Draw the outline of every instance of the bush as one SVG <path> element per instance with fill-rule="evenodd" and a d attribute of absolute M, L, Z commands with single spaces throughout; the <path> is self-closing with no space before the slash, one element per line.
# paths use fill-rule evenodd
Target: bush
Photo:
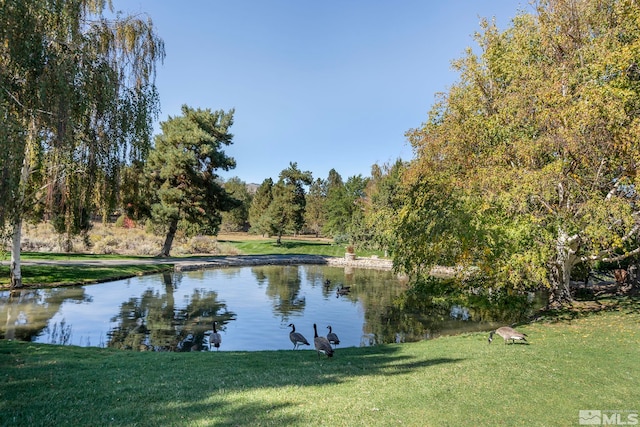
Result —
<path fill-rule="evenodd" d="M 189 240 L 185 246 L 187 246 L 189 253 L 214 254 L 220 253 L 217 245 L 217 241 L 215 238 L 207 236 L 194 236 Z"/>

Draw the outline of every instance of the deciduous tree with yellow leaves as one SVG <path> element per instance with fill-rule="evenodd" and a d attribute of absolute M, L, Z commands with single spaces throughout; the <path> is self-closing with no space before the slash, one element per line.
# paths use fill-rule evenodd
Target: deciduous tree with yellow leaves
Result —
<path fill-rule="evenodd" d="M 405 175 L 407 198 L 398 220 L 397 266 L 420 278 L 434 264 L 475 266 L 491 288 L 521 289 L 545 286 L 550 289 L 550 303 L 561 303 L 571 299 L 569 286 L 572 272 L 578 265 L 602 261 L 618 261 L 639 253 L 640 207 L 637 190 L 640 155 L 640 6 L 634 0 L 540 0 L 534 13 L 520 13 L 503 33 L 486 20 L 476 37 L 479 47 L 453 63 L 461 78 L 437 101 L 424 125 L 407 133 L 416 155 Z"/>

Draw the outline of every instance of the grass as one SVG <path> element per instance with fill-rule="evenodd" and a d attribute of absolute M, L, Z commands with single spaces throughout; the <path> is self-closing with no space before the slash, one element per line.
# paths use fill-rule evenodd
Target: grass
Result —
<path fill-rule="evenodd" d="M 30 265 L 22 267 L 22 273 L 23 285 L 30 287 L 47 286 L 81 285 L 121 279 L 141 275 L 156 273 L 173 270 L 173 265 L 169 264 L 161 265 L 150 265 L 138 264 L 136 265 L 115 265 L 111 266 L 79 265 Z M 9 265 L 2 265 L 0 268 L 0 289 L 9 288 L 10 284 Z"/>
<path fill-rule="evenodd" d="M 504 345 L 499 339 L 489 346 L 486 334 L 468 334 L 408 344 L 338 349 L 333 359 L 318 358 L 314 350 L 249 352 L 144 353 L 0 341 L 0 425 L 34 426 L 97 425 L 177 426 L 296 425 L 378 426 L 401 425 L 417 426 L 500 425 L 552 426 L 577 425 L 579 409 L 640 411 L 640 370 L 637 365 L 640 345 L 640 305 L 637 300 L 618 311 L 600 312 L 568 321 L 535 323 L 518 328 L 529 335 L 530 345 Z"/>
<path fill-rule="evenodd" d="M 276 240 L 272 238 L 268 239 L 231 240 L 228 241 L 223 239 L 218 241 L 230 244 L 237 248 L 243 254 L 253 255 L 272 254 L 287 254 L 291 255 L 302 254 L 343 257 L 345 253 L 345 247 L 321 240 L 295 239 L 283 239 L 280 246 L 276 244 Z M 365 257 L 372 255 L 376 255 L 380 256 L 380 253 L 373 251 L 358 251 L 358 255 Z"/>
<path fill-rule="evenodd" d="M 475 425 L 577 425 L 579 409 L 640 411 L 640 370 L 637 363 L 640 344 L 640 302 L 633 298 L 596 302 L 598 312 L 589 313 L 590 307 L 541 315 L 540 321 L 518 328 L 529 335 L 530 345 L 505 345 L 498 339 L 488 346 L 485 334 L 467 334 L 416 343 L 338 349 L 334 359 L 318 358 L 314 350 L 257 352 L 173 353 L 146 353 L 5 341 L 0 341 L 0 426 L 133 425 L 141 426 L 332 425 L 378 426 L 399 425 L 420 426 Z M 23 266 L 24 284 L 86 283 L 153 272 L 173 266 L 135 264 L 136 260 L 150 257 L 25 252 L 22 259 L 34 262 Z M 277 247 L 275 240 L 244 236 L 220 239 L 220 244 L 245 254 L 308 254 L 344 256 L 344 247 L 320 240 L 286 239 Z M 129 260 L 119 266 L 61 265 L 64 261 L 93 261 L 97 260 Z M 8 266 L 0 266 L 0 286 L 8 281 Z"/>

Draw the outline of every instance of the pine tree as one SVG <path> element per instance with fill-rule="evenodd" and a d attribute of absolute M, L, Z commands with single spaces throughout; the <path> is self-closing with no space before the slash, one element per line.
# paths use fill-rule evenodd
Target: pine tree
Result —
<path fill-rule="evenodd" d="M 186 225 L 193 225 L 209 234 L 217 234 L 221 220 L 220 211 L 227 211 L 238 206 L 239 202 L 228 194 L 218 180 L 217 170 L 221 169 L 227 171 L 235 167 L 235 160 L 224 153 L 223 147 L 232 144 L 232 134 L 228 132 L 233 122 L 233 108 L 230 112 L 193 109 L 185 105 L 182 109 L 182 116 L 172 117 L 161 123 L 162 133 L 156 137 L 156 146 L 150 153 L 146 167 L 146 174 L 151 188 L 157 195 L 157 202 L 152 205 L 152 217 L 155 223 L 164 225 L 167 230 L 165 241 L 159 256 L 168 256 L 180 221 L 184 221 Z"/>

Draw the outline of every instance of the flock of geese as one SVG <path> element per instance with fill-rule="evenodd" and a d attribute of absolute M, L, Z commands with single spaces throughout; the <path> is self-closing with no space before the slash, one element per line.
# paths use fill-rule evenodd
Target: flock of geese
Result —
<path fill-rule="evenodd" d="M 322 336 L 318 336 L 317 326 L 314 322 L 313 326 L 314 330 L 314 346 L 319 357 L 321 352 L 328 357 L 333 357 L 334 351 L 334 346 L 337 346 L 340 342 L 339 338 L 332 330 L 331 325 L 327 326 L 329 332 L 326 337 Z M 293 349 L 297 349 L 301 345 L 310 345 L 307 339 L 300 333 L 295 331 L 295 325 L 292 323 L 287 326 L 292 328 L 289 334 L 290 339 L 294 346 Z"/>
<path fill-rule="evenodd" d="M 314 332 L 314 346 L 319 357 L 321 353 L 329 357 L 333 357 L 335 347 L 341 343 L 336 333 L 334 333 L 331 325 L 326 326 L 329 331 L 326 337 L 318 335 L 317 326 L 314 322 L 313 326 Z M 521 333 L 510 327 L 505 326 L 489 332 L 488 343 L 491 344 L 494 335 L 498 335 L 504 339 L 505 345 L 510 339 L 513 344 L 516 340 L 527 342 L 526 338 L 526 334 Z M 298 349 L 300 345 L 310 345 L 307 339 L 301 333 L 296 331 L 295 324 L 291 323 L 287 326 L 292 328 L 289 334 L 289 338 L 293 345 L 293 350 Z M 209 343 L 218 350 L 222 342 L 221 337 L 216 328 L 216 322 L 213 321 L 213 331 L 208 331 Z"/>
<path fill-rule="evenodd" d="M 318 335 L 317 326 L 314 322 L 313 326 L 314 332 L 314 346 L 319 357 L 321 353 L 329 357 L 333 357 L 335 347 L 341 343 L 336 333 L 334 333 L 331 325 L 326 326 L 329 331 L 326 337 Z M 526 334 L 521 333 L 510 327 L 504 326 L 489 332 L 488 343 L 491 344 L 494 335 L 498 335 L 504 339 L 505 345 L 510 339 L 513 344 L 516 340 L 527 342 L 526 338 Z M 287 326 L 292 328 L 289 334 L 289 338 L 293 344 L 293 350 L 298 349 L 300 345 L 310 345 L 307 339 L 299 332 L 297 332 L 294 324 L 291 323 Z M 221 336 L 217 331 L 216 325 L 217 321 L 213 321 L 213 330 L 205 332 L 208 337 L 209 345 L 215 347 L 218 351 L 222 341 Z M 350 287 L 339 286 L 336 291 L 337 296 L 346 295 L 350 292 Z M 324 283 L 326 290 L 330 287 L 331 283 L 328 278 Z"/>
<path fill-rule="evenodd" d="M 327 326 L 329 332 L 326 337 L 322 336 L 318 336 L 317 326 L 314 322 L 313 326 L 314 330 L 314 345 L 319 357 L 321 352 L 328 357 L 333 357 L 334 351 L 334 347 L 340 344 L 340 341 L 336 333 L 333 332 L 331 325 Z M 213 321 L 213 329 L 205 332 L 205 346 L 210 348 L 213 347 L 219 350 L 222 340 L 220 333 L 217 332 L 216 321 Z M 289 337 L 294 346 L 293 349 L 297 349 L 301 345 L 310 345 L 307 339 L 300 333 L 295 330 L 295 325 L 292 323 L 287 326 L 292 328 Z"/>

